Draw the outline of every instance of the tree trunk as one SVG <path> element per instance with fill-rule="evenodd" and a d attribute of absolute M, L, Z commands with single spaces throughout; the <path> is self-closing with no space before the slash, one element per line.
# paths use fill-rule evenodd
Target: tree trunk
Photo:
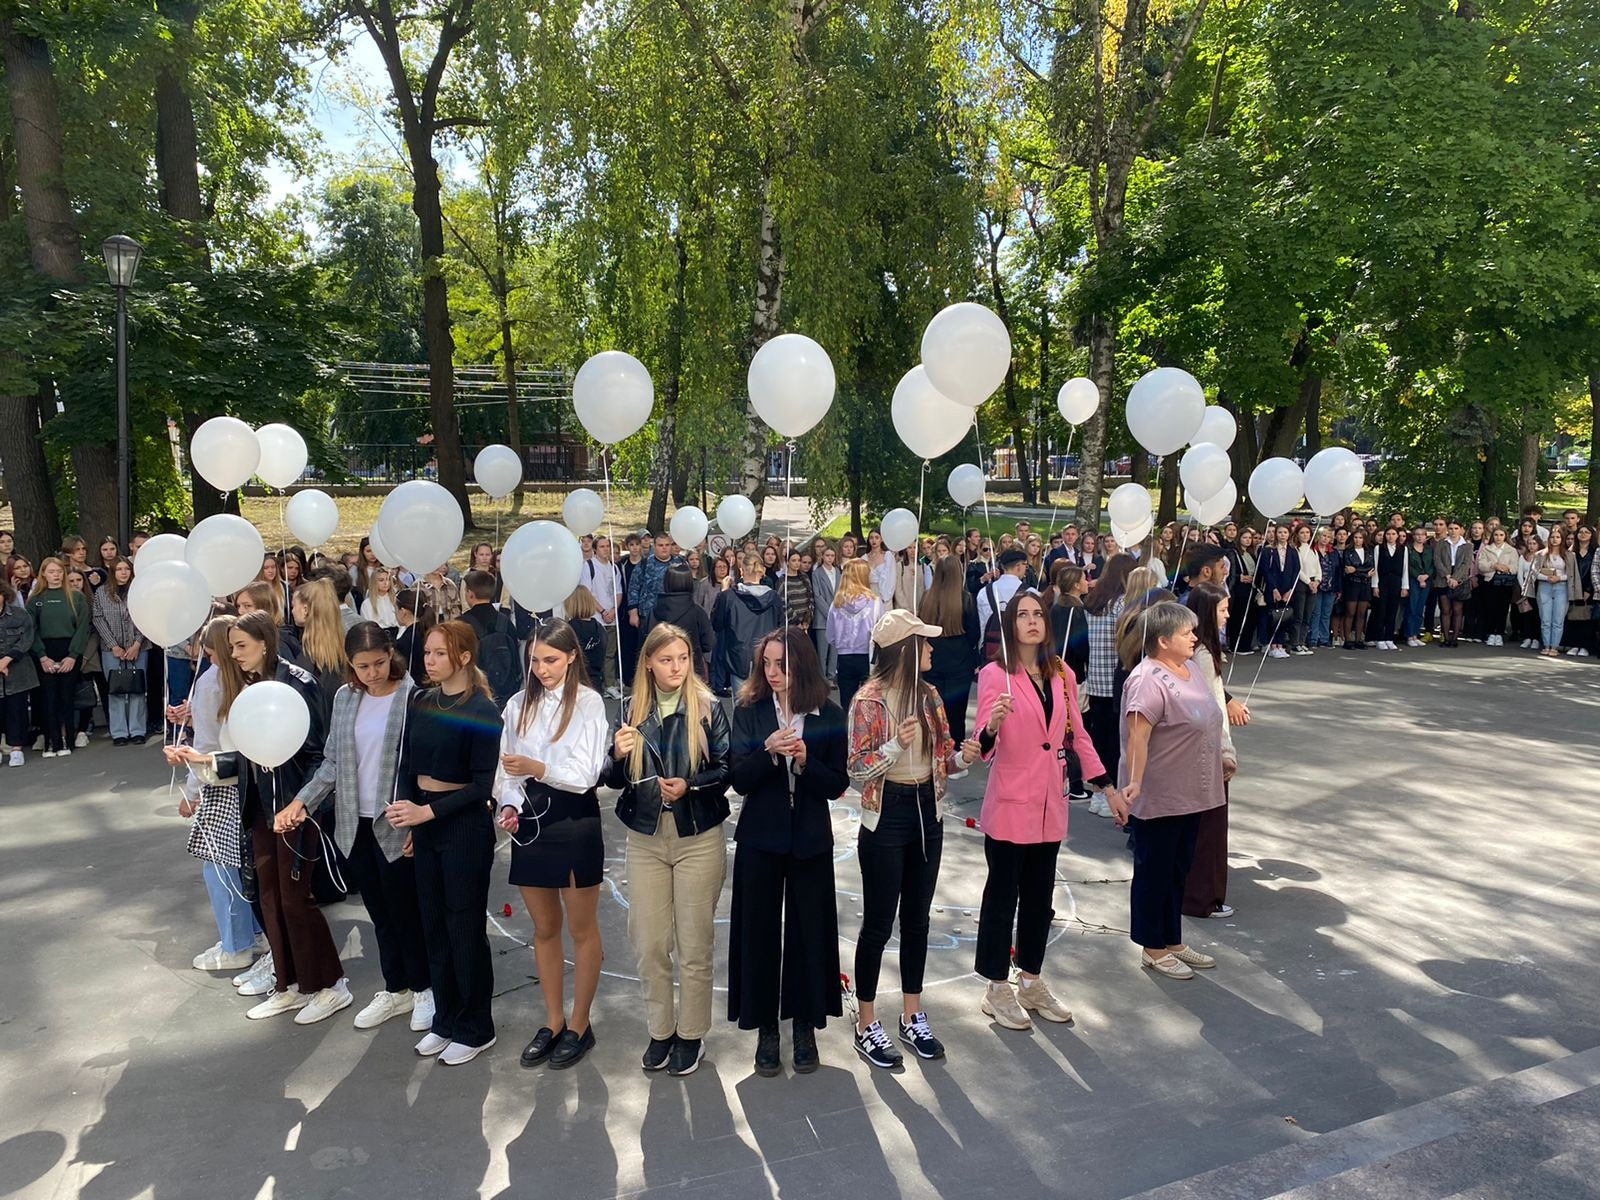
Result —
<path fill-rule="evenodd" d="M 1308 399 L 1305 417 L 1305 456 L 1307 461 L 1322 449 L 1322 440 L 1320 427 L 1321 417 L 1321 386 Z"/>
<path fill-rule="evenodd" d="M 1521 510 L 1537 502 L 1537 472 L 1539 452 L 1538 438 L 1536 433 L 1524 433 L 1522 440 L 1518 485 L 1518 503 Z"/>
<path fill-rule="evenodd" d="M 1176 520 L 1179 483 L 1178 466 L 1180 456 L 1179 452 L 1174 452 L 1162 458 L 1160 469 L 1160 494 L 1156 522 L 1158 528 Z"/>
<path fill-rule="evenodd" d="M 520 401 L 517 376 L 518 363 L 513 336 L 514 328 L 509 309 L 509 289 L 503 249 L 497 247 L 497 268 L 496 291 L 501 336 L 503 372 L 507 399 L 507 443 L 521 462 L 524 456 L 520 427 Z M 517 491 L 520 497 L 523 485 L 519 484 Z"/>
<path fill-rule="evenodd" d="M 1114 362 L 1116 343 L 1116 317 L 1110 314 L 1096 313 L 1091 316 L 1089 344 L 1090 359 L 1089 376 L 1096 384 L 1100 398 L 1096 413 L 1083 425 L 1075 516 L 1080 527 L 1098 530 L 1100 525 L 1103 485 L 1103 463 L 1107 438 L 1108 417 L 1114 380 Z"/>
<path fill-rule="evenodd" d="M 1030 462 L 1030 446 L 1024 435 L 1016 391 L 1015 362 L 1014 355 L 1005 375 L 1002 395 L 1024 504 L 1032 506 L 1038 503 L 1033 483 L 1033 473 Z M 1003 220 L 996 234 L 994 222 L 989 223 L 989 249 L 988 262 L 992 297 L 996 314 L 1008 330 L 1013 326 L 998 260 L 998 250 L 1008 232 Z"/>
<path fill-rule="evenodd" d="M 17 550 L 36 564 L 45 556 L 56 552 L 61 544 L 62 532 L 54 490 L 44 457 L 37 396 L 28 395 L 0 395 L 0 467 L 4 473 Z M 18 362 L 17 356 L 7 352 L 0 353 L 8 362 L 8 369 L 14 369 Z"/>
<path fill-rule="evenodd" d="M 1149 460 L 1148 452 L 1144 450 L 1142 446 L 1135 444 L 1130 455 L 1130 470 L 1129 475 L 1130 481 L 1148 488 L 1150 479 Z"/>
<path fill-rule="evenodd" d="M 680 226 L 673 233 L 675 264 L 672 307 L 664 349 L 666 381 L 662 393 L 663 410 L 658 433 L 658 448 L 652 472 L 652 496 L 646 523 L 649 530 L 658 531 L 667 528 L 666 507 L 670 489 L 675 505 L 685 504 L 684 492 L 687 488 L 687 470 L 680 482 L 677 410 L 681 393 L 682 349 L 687 317 L 686 306 L 687 246 Z"/>
<path fill-rule="evenodd" d="M 62 131 L 56 85 L 47 45 L 40 39 L 17 30 L 11 20 L 0 20 L 0 36 L 14 127 L 17 176 L 32 265 L 43 274 L 63 284 L 78 284 L 82 278 L 82 248 L 74 212 L 65 184 Z M 116 456 L 113 444 L 80 443 L 72 447 L 80 528 L 94 538 L 117 528 Z M 37 454 L 36 461 L 20 467 L 25 472 L 45 471 L 42 444 L 36 439 L 20 438 L 12 446 L 16 453 Z"/>
<path fill-rule="evenodd" d="M 1600 523 L 1600 465 L 1595 462 L 1596 453 L 1600 451 L 1600 440 L 1596 436 L 1600 431 L 1600 363 L 1588 373 L 1588 386 L 1591 403 L 1591 434 L 1588 471 L 1589 481 L 1587 499 L 1587 523 L 1592 527 Z"/>
<path fill-rule="evenodd" d="M 1490 516 L 1503 516 L 1495 479 L 1497 459 L 1492 438 L 1487 440 L 1478 447 L 1479 465 L 1477 486 L 1478 500 L 1477 511 L 1486 518 Z"/>
<path fill-rule="evenodd" d="M 747 365 L 759 348 L 778 333 L 786 259 L 780 229 L 771 198 L 773 179 L 770 155 L 764 162 L 760 186 L 759 247 L 754 309 L 743 360 Z M 742 491 L 760 512 L 766 495 L 767 428 L 747 399 L 745 406 L 744 423 L 739 470 Z"/>
<path fill-rule="evenodd" d="M 1050 385 L 1049 343 L 1051 328 L 1049 308 L 1045 303 L 1041 303 L 1039 319 L 1039 418 L 1035 424 L 1035 460 L 1039 463 L 1038 490 L 1038 500 L 1041 505 L 1050 503 L 1051 473 L 1046 453 L 1047 442 L 1044 432 L 1046 421 L 1045 415 L 1052 400 Z"/>

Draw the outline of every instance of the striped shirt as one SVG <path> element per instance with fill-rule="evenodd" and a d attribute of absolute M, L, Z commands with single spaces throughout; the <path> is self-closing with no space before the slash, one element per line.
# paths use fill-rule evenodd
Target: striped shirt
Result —
<path fill-rule="evenodd" d="M 1124 607 L 1124 599 L 1120 597 L 1100 614 L 1088 613 L 1089 661 L 1086 689 L 1090 695 L 1109 698 L 1113 695 L 1116 669 L 1118 665 L 1116 642 L 1116 626 Z"/>

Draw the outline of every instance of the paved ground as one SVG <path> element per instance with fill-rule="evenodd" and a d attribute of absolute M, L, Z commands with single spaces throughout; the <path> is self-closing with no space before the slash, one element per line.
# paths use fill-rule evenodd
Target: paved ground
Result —
<path fill-rule="evenodd" d="M 496 933 L 500 1046 L 459 1071 L 416 1060 L 403 1026 L 358 1034 L 345 1016 L 315 1027 L 249 1023 L 227 981 L 192 971 L 188 959 L 214 940 L 203 889 L 154 751 L 92 749 L 0 777 L 0 1195 L 118 1200 L 235 1197 L 600 1197 L 644 1193 L 721 1197 L 1126 1196 L 1308 1140 L 1371 1119 L 1600 1045 L 1597 779 L 1600 672 L 1591 664 L 1470 648 L 1377 656 L 1330 653 L 1265 665 L 1233 795 L 1233 920 L 1194 925 L 1191 939 L 1220 958 L 1219 968 L 1185 984 L 1141 974 L 1125 934 L 1128 861 L 1112 826 L 1075 809 L 1047 972 L 1077 1012 L 1077 1024 L 1014 1035 L 981 1017 L 970 957 L 982 871 L 981 840 L 950 822 L 926 1004 L 951 1050 L 948 1062 L 881 1074 L 858 1062 L 840 1024 L 822 1036 L 823 1070 L 807 1078 L 753 1076 L 750 1036 L 719 1027 L 701 1073 L 683 1082 L 638 1071 L 643 1032 L 624 927 L 621 859 L 602 903 L 608 959 L 595 1021 L 598 1050 L 570 1073 L 524 1072 L 515 1057 L 542 1014 L 528 950 Z M 377 986 L 369 929 L 358 904 L 329 910 L 361 1000 Z M 851 809 L 837 812 L 841 928 L 848 942 L 857 927 Z M 972 815 L 982 780 L 962 784 Z M 526 937 L 521 909 L 505 928 Z M 497 884 L 494 906 L 516 898 Z"/>

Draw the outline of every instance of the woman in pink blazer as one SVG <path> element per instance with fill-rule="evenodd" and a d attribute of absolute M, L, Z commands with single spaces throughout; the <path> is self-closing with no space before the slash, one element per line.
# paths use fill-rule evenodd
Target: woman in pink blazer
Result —
<path fill-rule="evenodd" d="M 1030 590 L 1018 591 L 1003 610 L 1001 654 L 979 672 L 978 722 L 980 747 L 990 767 L 981 816 L 988 870 L 980 914 L 975 970 L 990 981 L 980 1008 L 1004 1028 L 1025 1030 L 1031 1027 L 1030 1011 L 1057 1023 L 1071 1020 L 1071 1012 L 1039 977 L 1053 914 L 1052 901 L 1060 846 L 1066 835 L 1068 756 L 1075 756 L 1090 787 L 1114 797 L 1112 782 L 1084 728 L 1073 674 L 1048 647 L 1050 623 L 1039 597 Z M 1016 989 L 1008 982 L 1013 944 L 1022 985 Z"/>

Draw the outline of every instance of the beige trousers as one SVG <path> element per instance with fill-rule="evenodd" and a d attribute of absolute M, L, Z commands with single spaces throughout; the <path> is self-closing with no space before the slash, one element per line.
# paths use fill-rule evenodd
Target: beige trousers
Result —
<path fill-rule="evenodd" d="M 712 1012 L 715 910 L 726 878 L 726 847 L 722 825 L 691 837 L 680 837 L 674 820 L 665 814 L 653 836 L 628 831 L 627 856 L 628 935 L 636 953 L 646 1004 L 647 1024 L 651 1038 L 663 1039 L 676 1035 L 686 1039 L 702 1039 L 710 1028 Z M 674 949 L 676 954 L 680 995 L 674 1016 Z"/>

